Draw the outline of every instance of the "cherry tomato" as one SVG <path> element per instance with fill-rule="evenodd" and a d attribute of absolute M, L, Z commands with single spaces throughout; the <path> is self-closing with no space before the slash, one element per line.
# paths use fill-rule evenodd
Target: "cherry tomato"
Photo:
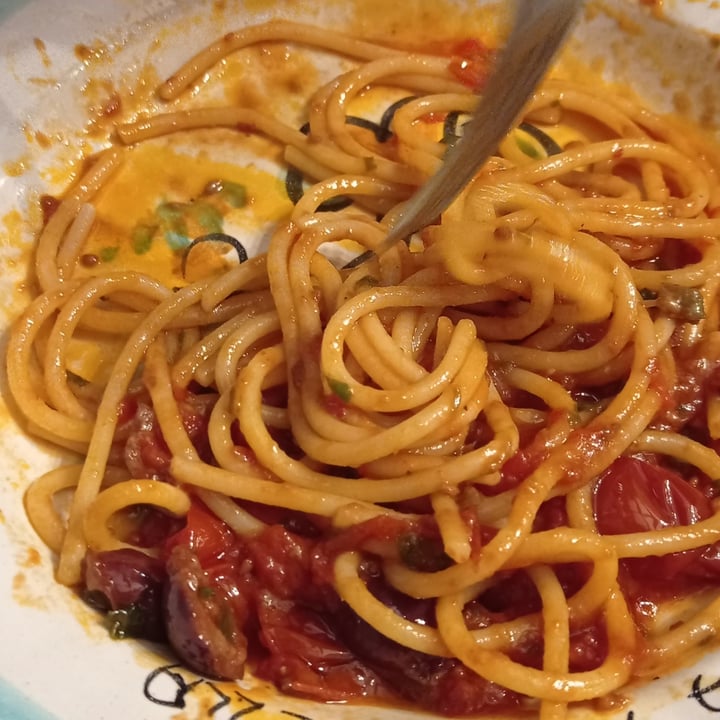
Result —
<path fill-rule="evenodd" d="M 694 524 L 713 515 L 712 506 L 708 498 L 673 471 L 634 457 L 619 457 L 599 479 L 595 489 L 595 512 L 599 531 L 604 534 L 616 534 L 654 530 L 666 527 Z"/>
<path fill-rule="evenodd" d="M 650 531 L 668 527 L 691 525 L 711 517 L 714 511 L 710 499 L 675 472 L 636 457 L 621 457 L 598 479 L 594 495 L 594 510 L 599 532 L 607 535 Z M 715 545 L 703 548 L 627 561 L 626 565 L 635 578 L 662 583 L 672 580 L 681 581 L 680 576 L 720 580 L 720 553 Z"/>
<path fill-rule="evenodd" d="M 168 538 L 165 544 L 165 551 L 168 556 L 175 546 L 184 546 L 189 548 L 198 558 L 201 564 L 205 568 L 216 563 L 235 545 L 235 536 L 231 529 L 223 522 L 210 512 L 200 502 L 193 502 L 187 515 L 185 527 Z"/>

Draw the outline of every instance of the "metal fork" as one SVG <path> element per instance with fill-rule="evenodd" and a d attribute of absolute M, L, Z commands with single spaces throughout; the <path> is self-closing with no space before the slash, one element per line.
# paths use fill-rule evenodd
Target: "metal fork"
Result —
<path fill-rule="evenodd" d="M 513 125 L 541 81 L 578 15 L 583 0 L 515 0 L 513 24 L 507 40 L 494 65 L 477 107 L 471 119 L 464 127 L 463 135 L 447 152 L 440 168 L 410 199 L 378 247 L 363 253 L 345 265 L 346 270 L 354 268 L 375 256 L 380 256 L 400 240 L 404 240 L 436 219 L 450 204 L 492 154 Z"/>

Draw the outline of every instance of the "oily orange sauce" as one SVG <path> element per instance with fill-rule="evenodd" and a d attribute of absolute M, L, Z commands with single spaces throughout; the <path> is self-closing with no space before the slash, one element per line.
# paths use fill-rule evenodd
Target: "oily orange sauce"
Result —
<path fill-rule="evenodd" d="M 99 274 L 115 269 L 144 272 L 170 288 L 187 283 L 181 272 L 182 255 L 160 237 L 156 237 L 145 251 L 139 253 L 132 243 L 133 231 L 138 225 L 152 223 L 157 206 L 170 202 L 186 204 L 199 197 L 207 185 L 217 180 L 231 181 L 245 187 L 246 197 L 243 207 L 227 209 L 223 217 L 223 231 L 255 237 L 268 223 L 273 223 L 287 216 L 291 206 L 279 177 L 252 164 L 242 166 L 214 159 L 208 149 L 193 155 L 189 149 L 184 152 L 173 147 L 173 143 L 163 141 L 141 144 L 133 150 L 105 188 L 100 192 L 95 201 L 97 216 L 83 253 L 100 258 L 99 263 L 78 269 L 79 274 Z"/>

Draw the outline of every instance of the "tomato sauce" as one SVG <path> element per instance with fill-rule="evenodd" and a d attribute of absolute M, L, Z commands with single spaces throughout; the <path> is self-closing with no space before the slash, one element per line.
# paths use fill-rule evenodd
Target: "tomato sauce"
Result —
<path fill-rule="evenodd" d="M 195 590 L 177 586 L 177 570 L 168 572 L 163 562 L 126 550 L 88 556 L 86 564 L 86 588 L 105 597 L 105 609 L 119 610 L 131 608 L 146 619 L 130 629 L 138 634 L 168 637 L 183 661 L 202 674 L 215 675 L 233 665 L 229 643 L 208 641 L 207 617 L 212 616 L 226 638 L 234 638 L 239 629 L 248 644 L 248 664 L 257 676 L 271 681 L 283 691 L 324 701 L 342 701 L 364 698 L 409 700 L 441 714 L 465 715 L 518 706 L 522 698 L 473 674 L 457 661 L 423 655 L 390 641 L 364 622 L 338 598 L 332 584 L 332 562 L 339 552 L 378 543 L 398 543 L 409 533 L 427 534 L 429 529 L 380 517 L 327 539 L 288 530 L 283 524 L 271 524 L 255 538 L 239 539 L 197 500 L 188 514 L 186 525 L 164 542 L 164 555 L 176 565 L 186 561 L 176 553 L 190 551 L 203 570 Z M 404 596 L 385 584 L 378 565 L 370 560 L 362 568 L 370 591 L 403 615 L 417 622 L 433 623 L 433 604 Z M 477 606 L 488 604 L 487 617 L 512 617 L 528 608 L 528 580 L 517 572 Z M 524 659 L 537 664 L 539 656 L 528 646 Z M 188 641 L 201 635 L 207 639 L 204 646 Z M 175 597 L 171 605 L 162 598 Z"/>
<path fill-rule="evenodd" d="M 336 557 L 347 550 L 364 550 L 362 576 L 375 596 L 406 618 L 426 624 L 434 624 L 434 602 L 406 597 L 385 583 L 375 551 L 404 562 L 414 569 L 430 572 L 448 566 L 435 522 L 429 517 L 413 522 L 381 516 L 332 535 L 326 518 L 244 502 L 242 506 L 266 525 L 257 537 L 239 538 L 198 500 L 194 500 L 182 526 L 153 509 L 135 508 L 131 539 L 140 545 L 159 543 L 163 551 L 157 560 L 132 549 L 87 555 L 85 566 L 86 598 L 113 619 L 115 634 L 167 639 L 186 665 L 205 675 L 231 677 L 248 667 L 282 691 L 323 701 L 344 701 L 367 698 L 416 703 L 428 710 L 446 715 L 465 716 L 520 707 L 523 698 L 474 674 L 456 660 L 432 657 L 397 645 L 365 623 L 342 601 L 333 587 L 333 565 Z M 167 479 L 169 456 L 146 392 L 134 390 L 121 406 L 115 452 L 136 472 Z M 467 608 L 469 621 L 480 626 L 540 609 L 534 587 L 525 574 L 517 570 Z M 201 451 L 213 398 L 187 393 L 178 399 L 185 428 Z M 573 636 L 575 656 L 601 662 L 596 633 L 581 627 Z M 531 636 L 517 651 L 517 660 L 537 667 L 542 657 L 542 640 Z M 477 526 L 471 516 L 466 517 L 480 548 L 496 530 Z M 565 572 L 568 589 L 576 586 L 583 572 L 572 568 Z M 543 522 L 552 525 L 563 520 L 548 506 Z"/>
<path fill-rule="evenodd" d="M 390 558 L 418 571 L 434 572 L 450 565 L 431 514 L 412 521 L 389 516 L 379 517 L 341 531 L 331 529 L 328 518 L 247 502 L 239 503 L 265 525 L 255 537 L 239 537 L 196 498 L 182 523 L 152 508 L 134 508 L 126 539 L 140 546 L 161 546 L 157 560 L 134 550 L 87 554 L 85 565 L 85 594 L 89 602 L 108 614 L 112 633 L 167 640 L 185 664 L 203 675 L 232 678 L 249 669 L 284 692 L 323 701 L 349 701 L 369 698 L 417 705 L 428 711 L 458 717 L 518 710 L 526 700 L 521 695 L 481 678 L 455 659 L 432 657 L 399 645 L 369 626 L 339 597 L 334 587 L 333 564 L 339 554 L 353 549 L 363 552 L 361 575 L 371 593 L 405 619 L 433 626 L 435 601 L 406 597 L 384 581 L 381 559 Z M 707 477 L 687 477 L 649 455 L 618 458 L 594 485 L 593 500 L 598 532 L 608 535 L 698 523 L 712 516 L 716 486 Z M 720 583 L 720 545 L 655 557 L 622 559 L 620 581 L 640 627 L 648 605 Z M 134 475 L 173 481 L 168 469 L 170 457 L 146 390 L 134 389 L 120 407 L 114 453 Z M 469 628 L 481 628 L 542 611 L 542 602 L 528 574 L 521 570 L 499 572 L 495 584 L 467 605 L 464 612 Z M 501 469 L 501 482 L 494 488 L 478 486 L 480 493 L 492 494 L 519 486 L 547 457 L 554 433 L 570 425 L 567 413 L 552 413 L 545 427 L 525 428 L 522 447 Z M 570 672 L 589 671 L 601 665 L 608 653 L 607 633 L 601 616 L 570 627 Z M 688 426 L 716 382 L 717 367 L 691 355 L 678 369 L 683 380 L 671 391 L 692 405 Z M 216 398 L 212 394 L 188 391 L 177 397 L 183 423 L 198 452 L 211 463 L 206 424 Z M 516 662 L 538 669 L 543 663 L 543 640 L 540 625 L 515 644 L 509 655 Z M 535 533 L 568 525 L 564 497 L 555 497 L 542 504 L 532 526 Z M 590 577 L 590 564 L 568 563 L 553 567 L 567 598 L 574 595 Z M 576 463 L 603 441 L 603 430 L 591 427 L 569 431 Z M 481 525 L 469 509 L 462 515 L 472 533 L 472 552 L 476 555 L 497 531 Z M 402 511 L 430 513 L 427 497 L 396 505 Z M 240 433 L 233 433 L 239 452 L 249 452 Z M 342 415 L 344 401 L 333 394 L 327 397 Z M 480 438 L 487 429 L 479 426 L 475 431 Z"/>

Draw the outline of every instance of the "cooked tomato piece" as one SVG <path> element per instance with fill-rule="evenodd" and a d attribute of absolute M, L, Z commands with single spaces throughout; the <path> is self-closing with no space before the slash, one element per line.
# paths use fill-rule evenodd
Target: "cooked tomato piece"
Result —
<path fill-rule="evenodd" d="M 636 457 L 619 457 L 599 479 L 595 489 L 595 512 L 599 531 L 604 534 L 616 534 L 654 530 L 661 528 L 694 524 L 713 515 L 711 503 L 704 495 L 675 472 Z"/>
<path fill-rule="evenodd" d="M 461 82 L 475 91 L 481 90 L 486 83 L 493 55 L 492 50 L 481 41 L 473 37 L 457 43 L 453 49 L 453 56 L 449 65 L 450 72 Z"/>
<path fill-rule="evenodd" d="M 112 457 L 113 464 L 124 464 L 134 478 L 157 478 L 170 481 L 169 470 L 171 454 L 163 436 L 148 391 L 143 387 L 132 387 L 121 403 L 118 410 Z M 209 418 L 217 398 L 215 393 L 195 393 L 185 390 L 177 393 L 178 410 L 188 437 L 202 459 L 210 463 L 212 459 L 207 429 Z"/>
<path fill-rule="evenodd" d="M 123 538 L 129 544 L 145 548 L 150 548 L 159 546 L 170 536 L 181 529 L 183 521 L 151 505 L 137 505 L 128 510 L 126 520 L 129 528 Z"/>
<path fill-rule="evenodd" d="M 222 521 L 209 511 L 198 501 L 193 501 L 187 515 L 185 527 L 169 537 L 164 546 L 165 554 L 169 556 L 173 548 L 179 546 L 189 548 L 198 559 L 204 569 L 220 560 L 235 544 L 235 536 L 231 529 Z"/>
<path fill-rule="evenodd" d="M 248 556 L 252 558 L 254 577 L 259 586 L 270 591 L 277 597 L 284 599 L 303 599 L 314 595 L 316 590 L 310 577 L 310 567 L 312 560 L 313 541 L 287 531 L 283 526 L 273 525 L 265 529 L 261 535 L 248 545 Z"/>
<path fill-rule="evenodd" d="M 541 429 L 529 442 L 506 461 L 500 471 L 501 481 L 495 485 L 480 487 L 483 493 L 489 495 L 495 495 L 516 487 L 535 471 L 542 462 L 546 459 L 549 452 L 546 442 L 547 431 Z"/>
<path fill-rule="evenodd" d="M 607 535 L 650 531 L 668 527 L 691 525 L 711 517 L 713 513 L 712 501 L 700 490 L 692 485 L 676 472 L 636 457 L 620 457 L 599 479 L 594 490 L 594 510 L 599 532 Z M 626 565 L 633 576 L 653 584 L 666 584 L 670 581 L 682 583 L 682 576 L 720 580 L 720 553 L 715 545 L 707 547 L 664 555 L 627 560 Z"/>
<path fill-rule="evenodd" d="M 256 666 L 255 671 L 258 676 L 269 679 L 283 691 L 325 701 L 340 701 L 359 697 L 388 696 L 377 675 L 338 638 L 331 618 L 327 613 L 300 606 L 288 600 L 282 600 L 270 593 L 263 593 L 258 604 L 258 614 L 262 644 L 269 652 Z"/>

